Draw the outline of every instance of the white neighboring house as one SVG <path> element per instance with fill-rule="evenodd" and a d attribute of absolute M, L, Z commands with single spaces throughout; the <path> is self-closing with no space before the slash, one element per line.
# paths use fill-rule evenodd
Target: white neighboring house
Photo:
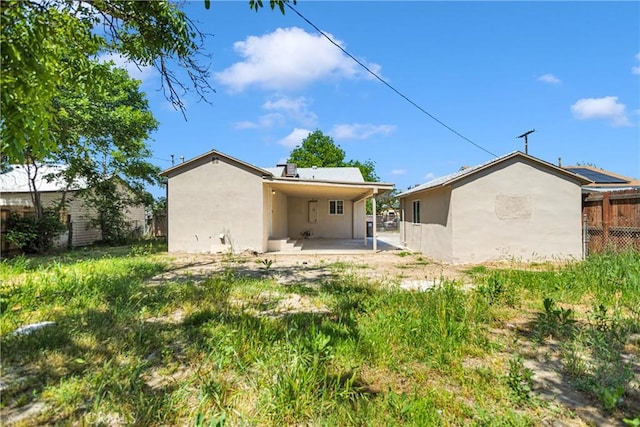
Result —
<path fill-rule="evenodd" d="M 79 191 L 87 189 L 87 184 L 83 182 L 76 182 L 70 188 L 62 179 L 51 179 L 53 175 L 64 171 L 65 166 L 55 165 L 40 165 L 38 171 L 35 184 L 40 193 L 41 201 L 44 208 L 56 206 L 61 200 L 64 194 L 66 207 L 61 211 L 61 221 L 67 225 L 67 232 L 63 233 L 57 243 L 59 247 L 69 246 L 73 247 L 89 245 L 102 238 L 101 231 L 97 228 L 89 226 L 94 212 L 84 204 L 83 199 L 78 195 Z M 26 167 L 21 165 L 10 166 L 9 172 L 0 174 L 0 209 L 3 234 L 6 230 L 4 225 L 11 211 L 21 215 L 33 215 L 34 207 L 29 188 L 29 177 Z M 126 211 L 127 220 L 131 225 L 133 229 L 139 228 L 144 229 L 145 223 L 145 206 L 130 206 Z M 9 248 L 8 243 L 3 241 L 1 247 L 3 255 Z"/>

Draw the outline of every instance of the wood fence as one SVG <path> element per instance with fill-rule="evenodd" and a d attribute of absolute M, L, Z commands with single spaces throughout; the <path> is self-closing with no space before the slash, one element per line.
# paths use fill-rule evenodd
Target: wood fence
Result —
<path fill-rule="evenodd" d="M 604 250 L 623 250 L 632 249 L 640 251 L 640 189 L 589 193 L 583 196 L 583 217 L 585 222 L 586 248 L 588 253 L 600 252 Z"/>

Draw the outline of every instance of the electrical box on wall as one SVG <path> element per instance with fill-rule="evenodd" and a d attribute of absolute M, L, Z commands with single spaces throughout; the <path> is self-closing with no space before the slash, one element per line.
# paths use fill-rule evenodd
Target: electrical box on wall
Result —
<path fill-rule="evenodd" d="M 311 223 L 316 223 L 318 214 L 317 207 L 318 202 L 316 201 L 309 201 L 308 204 L 308 222 Z"/>

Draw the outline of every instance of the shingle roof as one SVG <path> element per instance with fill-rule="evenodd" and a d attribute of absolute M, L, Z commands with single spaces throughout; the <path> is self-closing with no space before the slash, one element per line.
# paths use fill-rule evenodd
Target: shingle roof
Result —
<path fill-rule="evenodd" d="M 514 151 L 481 164 L 465 168 L 457 172 L 437 178 L 403 192 L 398 195 L 399 198 L 413 193 L 451 184 L 467 176 L 468 176 L 513 157 L 521 157 L 557 171 L 567 176 L 573 177 L 583 185 L 592 182 L 586 178 L 529 155 L 518 151 Z"/>
<path fill-rule="evenodd" d="M 67 189 L 67 184 L 62 178 L 53 178 L 54 175 L 64 171 L 67 167 L 60 165 L 39 165 L 38 172 L 36 178 L 36 188 L 42 192 L 48 192 L 83 189 L 87 187 L 86 182 L 79 182 Z M 4 173 L 0 174 L 0 192 L 5 193 L 29 193 L 29 175 L 26 167 L 22 165 L 11 165 L 9 171 Z"/>

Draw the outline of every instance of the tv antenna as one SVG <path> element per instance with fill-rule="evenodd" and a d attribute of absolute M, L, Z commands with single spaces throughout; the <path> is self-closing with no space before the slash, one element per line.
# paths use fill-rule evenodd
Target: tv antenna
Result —
<path fill-rule="evenodd" d="M 531 130 L 530 130 L 517 137 L 518 138 L 524 138 L 525 142 L 525 154 L 528 154 L 528 135 L 536 131 L 533 129 Z"/>

